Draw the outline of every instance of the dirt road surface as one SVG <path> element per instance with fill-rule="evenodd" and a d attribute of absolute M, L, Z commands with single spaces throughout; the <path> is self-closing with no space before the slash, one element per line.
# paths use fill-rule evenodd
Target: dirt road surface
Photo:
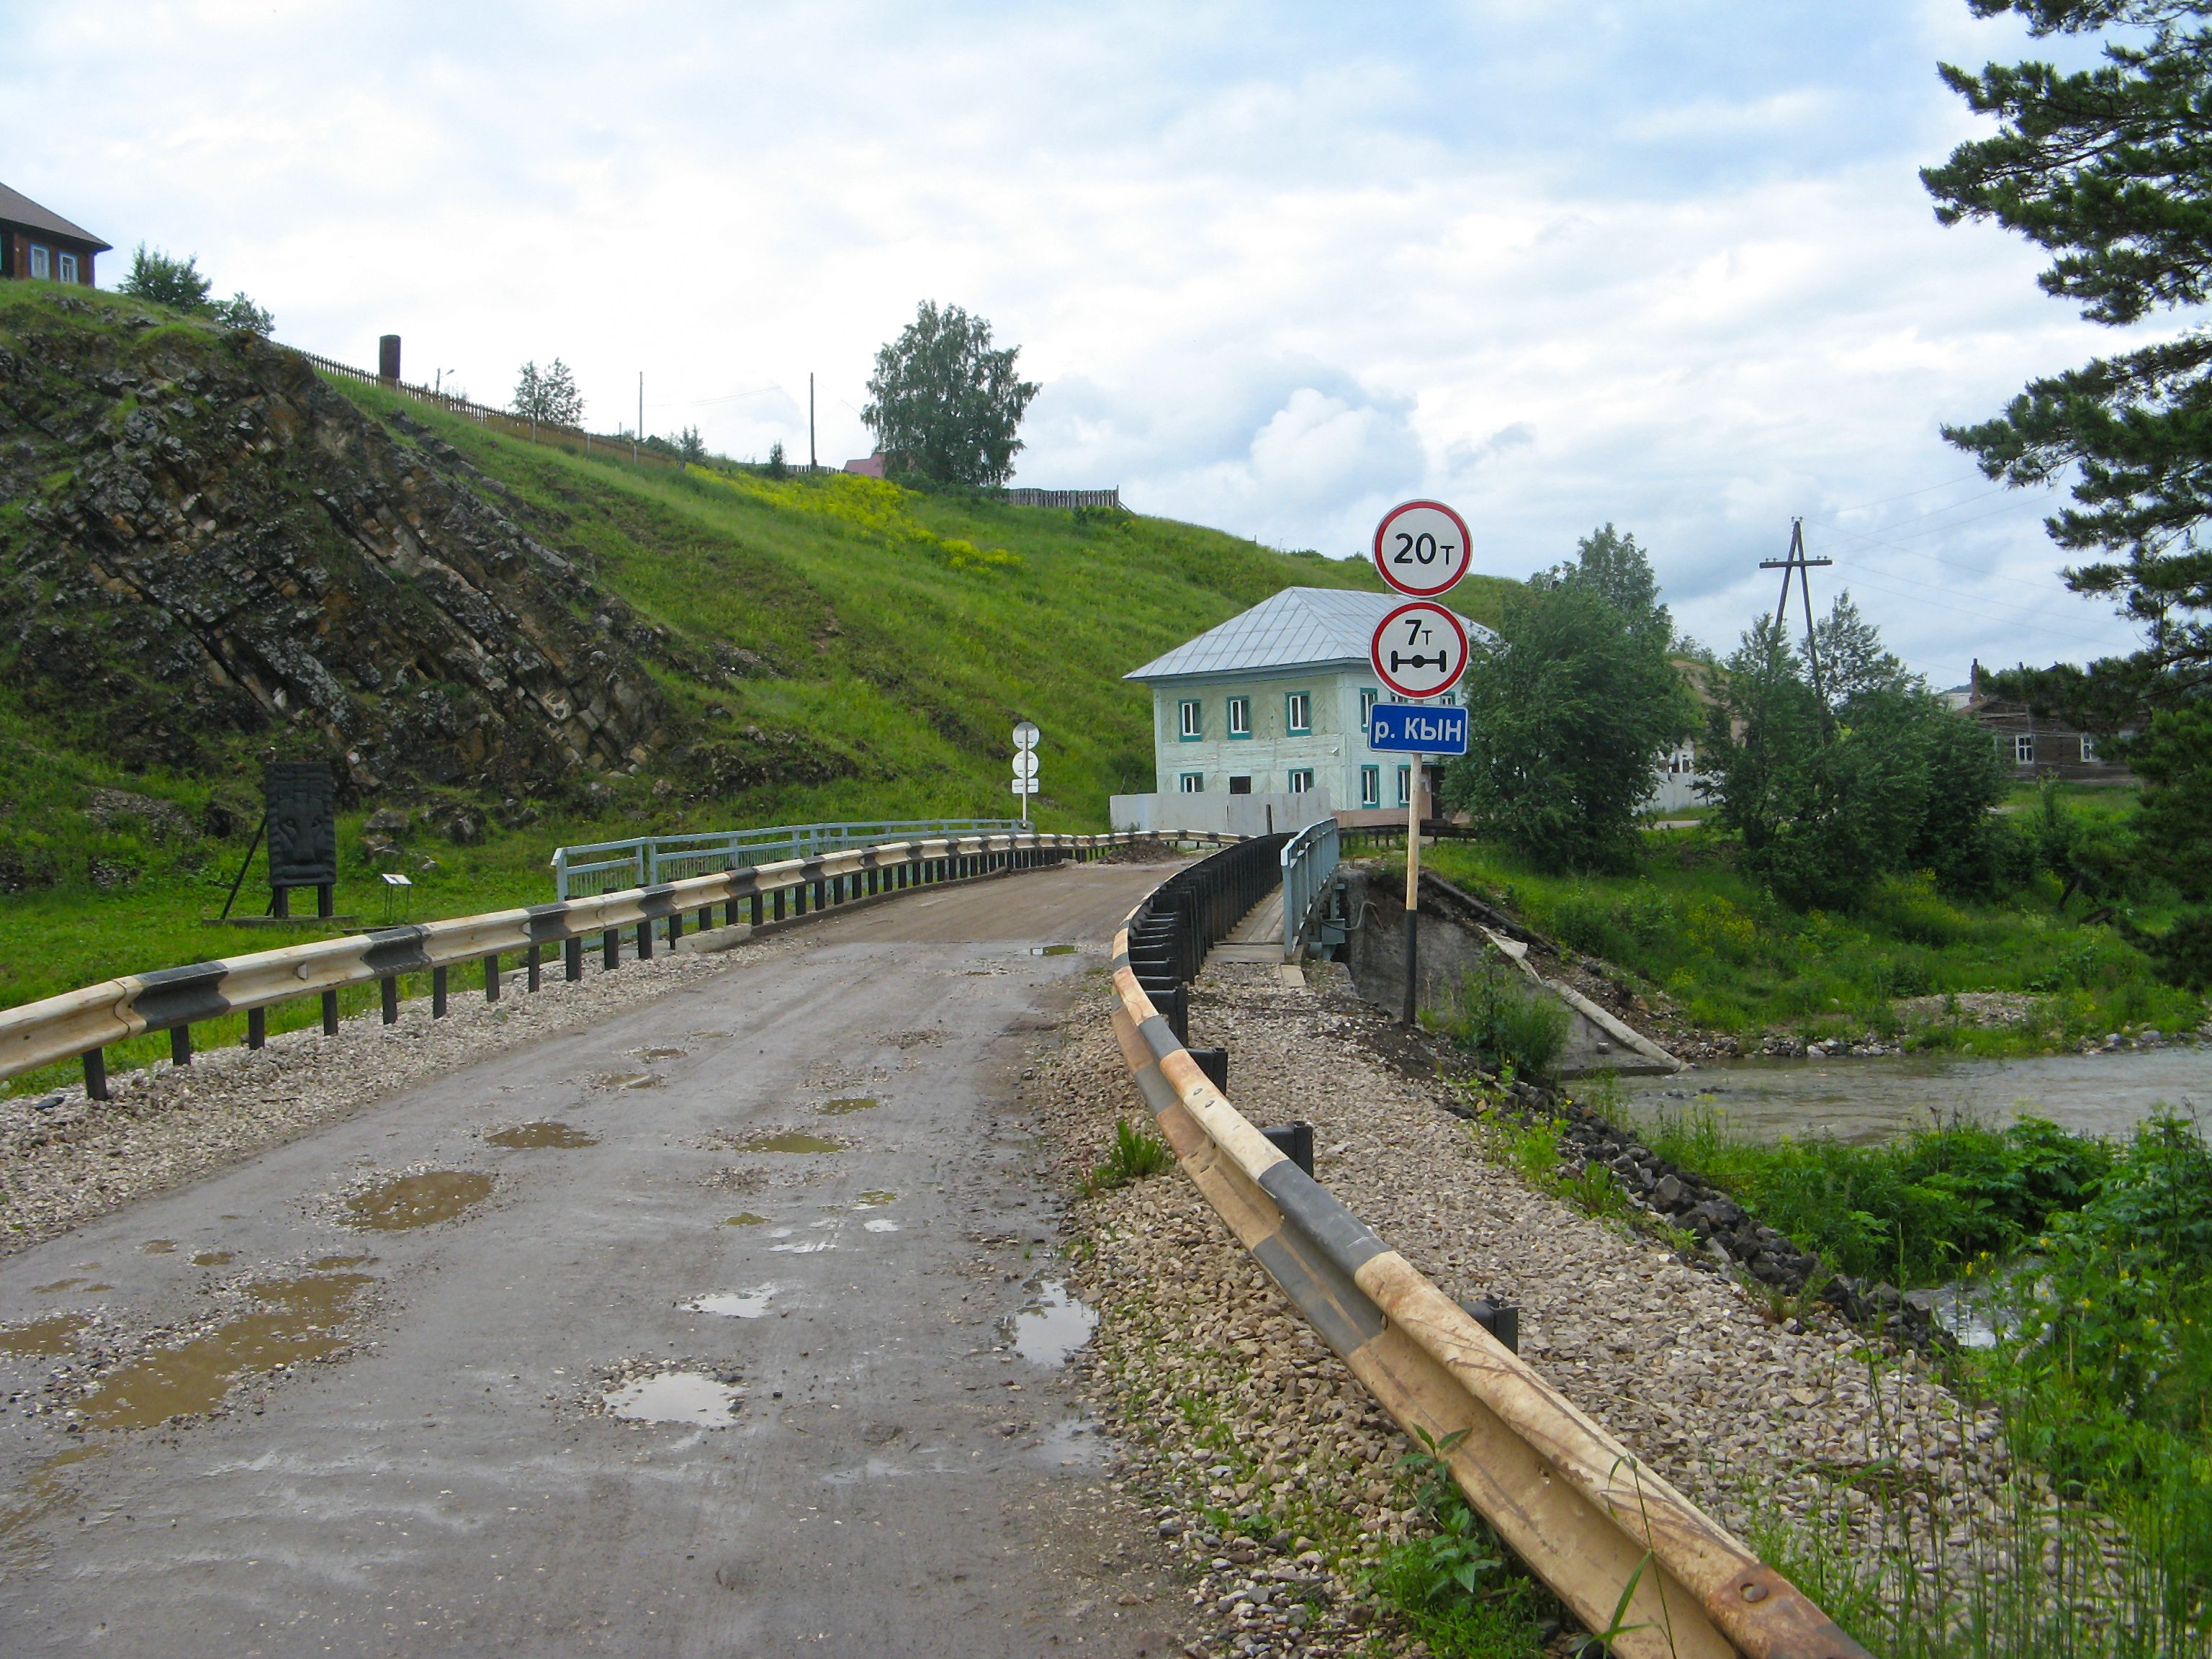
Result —
<path fill-rule="evenodd" d="M 795 950 L 731 954 L 728 969 L 591 1026 L 449 1074 L 188 1188 L 143 1201 L 1 1263 L 0 1653 L 195 1656 L 390 1655 L 1173 1655 L 1186 1608 L 1146 1524 L 1100 1472 L 1106 1451 L 1049 1358 L 1070 1323 L 1033 1316 L 1051 1290 L 1055 1207 L 1010 1086 L 1084 975 L 1102 969 L 1110 927 L 1165 869 L 1090 865 L 921 893 L 818 923 Z"/>

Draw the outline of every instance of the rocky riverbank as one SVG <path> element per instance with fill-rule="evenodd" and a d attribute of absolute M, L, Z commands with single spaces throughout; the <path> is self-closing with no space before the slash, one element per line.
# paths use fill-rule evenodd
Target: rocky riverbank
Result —
<path fill-rule="evenodd" d="M 1931 1376 L 1917 1356 L 1820 1314 L 1778 1324 L 1763 1300 L 1620 1224 L 1594 1219 L 1532 1188 L 1505 1168 L 1458 1085 L 1408 1072 L 1403 1036 L 1334 970 L 1316 970 L 1312 988 L 1288 988 L 1267 969 L 1231 964 L 1207 971 L 1194 991 L 1191 1042 L 1229 1048 L 1231 1098 L 1255 1123 L 1312 1122 L 1319 1179 L 1453 1297 L 1487 1297 L 1520 1308 L 1522 1355 L 1666 1478 L 1734 1529 L 1842 1528 L 1869 1551 L 1885 1526 L 1934 1539 L 1990 1515 L 2011 1472 L 1994 1411 L 1972 1411 Z M 1377 1559 L 1421 1525 L 1398 1462 L 1413 1449 L 1177 1173 L 1079 1200 L 1070 1241 L 1101 1325 L 1085 1359 L 1088 1387 L 1125 1446 L 1119 1479 L 1151 1504 L 1156 1524 L 1182 1561 L 1191 1597 L 1218 1621 L 1209 1652 L 1241 1656 L 1343 1654 L 1380 1634 L 1398 1652 L 1418 1645 L 1367 1585 Z M 1107 1023 L 1103 986 L 1057 1052 L 1040 1058 L 1029 1089 L 1070 1186 L 1098 1161 L 1117 1118 L 1144 1118 Z M 1875 1514 L 1860 1487 L 1881 1468 L 1911 1474 L 1896 1516 Z"/>

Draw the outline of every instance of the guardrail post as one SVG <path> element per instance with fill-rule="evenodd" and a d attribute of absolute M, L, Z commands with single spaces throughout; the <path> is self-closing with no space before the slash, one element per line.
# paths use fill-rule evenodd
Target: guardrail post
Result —
<path fill-rule="evenodd" d="M 85 1051 L 82 1056 L 86 1092 L 88 1099 L 106 1102 L 112 1098 L 109 1090 L 103 1048 L 94 1048 Z"/>
<path fill-rule="evenodd" d="M 620 936 L 618 928 L 609 928 L 604 931 L 601 941 L 602 963 L 604 969 L 613 970 L 619 965 Z"/>
<path fill-rule="evenodd" d="M 635 956 L 640 962 L 650 960 L 653 951 L 653 921 L 649 917 L 637 924 L 635 931 Z"/>
<path fill-rule="evenodd" d="M 443 1018 L 447 1015 L 448 997 L 448 969 L 443 964 L 434 967 L 432 973 L 432 1013 L 434 1018 Z"/>
<path fill-rule="evenodd" d="M 526 989 L 532 993 L 539 992 L 542 985 L 542 947 L 533 944 L 526 952 Z"/>
<path fill-rule="evenodd" d="M 264 1008 L 256 1007 L 247 1011 L 247 1029 L 246 1044 L 250 1049 L 260 1049 L 266 1045 L 266 1012 Z"/>
<path fill-rule="evenodd" d="M 757 927 L 763 924 L 764 909 L 763 897 L 757 891 L 750 896 L 749 918 L 751 926 Z"/>
<path fill-rule="evenodd" d="M 672 949 L 681 940 L 684 930 L 683 912 L 679 909 L 671 913 L 667 919 L 667 940 Z"/>
<path fill-rule="evenodd" d="M 382 1023 L 388 1026 L 397 1023 L 398 1017 L 398 987 L 397 975 L 384 975 L 380 980 Z"/>
<path fill-rule="evenodd" d="M 485 999 L 488 1003 L 496 1003 L 501 998 L 501 960 L 498 953 L 486 955 L 483 961 Z"/>
<path fill-rule="evenodd" d="M 189 1024 L 172 1027 L 170 1030 L 171 1057 L 173 1064 L 178 1066 L 188 1066 L 191 1063 L 192 1049 Z"/>
<path fill-rule="evenodd" d="M 324 1036 L 334 1036 L 337 1034 L 339 1019 L 338 993 L 333 989 L 321 994 L 321 1027 Z"/>
<path fill-rule="evenodd" d="M 564 980 L 572 982 L 580 981 L 584 977 L 583 957 L 584 939 L 580 934 L 566 939 L 562 943 L 562 952 Z"/>

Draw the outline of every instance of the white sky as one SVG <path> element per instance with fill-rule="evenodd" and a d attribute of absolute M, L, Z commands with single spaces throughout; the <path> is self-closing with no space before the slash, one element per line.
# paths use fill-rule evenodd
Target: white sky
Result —
<path fill-rule="evenodd" d="M 1963 0 L 1468 0 L 1457 5 L 959 4 L 279 3 L 16 0 L 0 11 L 0 179 L 118 245 L 100 271 L 112 287 L 137 241 L 198 257 L 222 294 L 241 288 L 276 313 L 279 340 L 372 368 L 380 332 L 404 336 L 406 375 L 503 404 L 523 359 L 568 361 L 599 430 L 631 424 L 642 369 L 648 432 L 696 424 L 711 447 L 741 457 L 806 450 L 806 374 L 817 374 L 820 457 L 834 465 L 871 447 L 857 414 L 873 355 L 927 297 L 985 315 L 1038 382 L 1018 483 L 1121 489 L 1132 507 L 1340 556 L 1362 549 L 1382 508 L 1415 493 L 1452 501 L 1476 528 L 1478 569 L 1520 577 L 1570 555 L 1577 536 L 1608 520 L 1645 543 L 1680 623 L 1723 650 L 1772 593 L 1791 514 L 1805 516 L 1820 603 L 1846 584 L 1898 652 L 1945 686 L 1984 661 L 2081 659 L 2130 645 L 2106 609 L 2064 592 L 2039 522 L 2050 497 L 1996 492 L 1937 429 L 1994 415 L 2027 379 L 2131 344 L 2039 294 L 2034 251 L 1993 227 L 1939 228 L 1915 174 L 1978 130 L 1934 66 L 2084 52 L 1970 18 Z"/>

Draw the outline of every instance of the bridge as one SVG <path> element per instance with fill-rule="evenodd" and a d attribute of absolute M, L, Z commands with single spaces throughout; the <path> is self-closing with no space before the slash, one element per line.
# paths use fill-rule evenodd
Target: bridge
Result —
<path fill-rule="evenodd" d="M 9 1652 L 91 1645 L 162 1655 L 475 1653 L 1170 1654 L 1214 1633 L 1133 1501 L 1109 1476 L 1099 1426 L 1047 1353 L 1015 1340 L 1058 1241 L 1060 1202 L 1018 1090 L 1026 1059 L 1104 975 L 1132 1087 L 1213 1210 L 1393 1417 L 1449 1442 L 1460 1484 L 1590 1629 L 1628 1621 L 1614 1651 L 1842 1659 L 1860 1653 L 1795 1588 L 1651 1473 L 1404 1261 L 1237 1111 L 1215 1060 L 1186 1048 L 1191 979 L 1281 884 L 1283 836 L 1192 857 L 1137 837 L 1023 836 L 886 843 L 121 981 L 0 1015 L 0 1062 L 16 1071 L 130 1032 L 459 962 L 526 951 L 532 985 L 464 1010 L 417 1001 L 194 1066 L 320 1103 L 303 1132 L 191 1182 L 126 1203 L 0 1261 L 0 1355 L 13 1390 L 1 1451 L 11 1496 L 0 1520 L 0 1638 Z M 159 1091 L 128 1079 L 54 1115 L 130 1136 Z M 686 918 L 750 936 L 726 954 L 680 952 Z M 1295 943 L 1315 883 L 1300 872 L 1288 928 Z"/>

